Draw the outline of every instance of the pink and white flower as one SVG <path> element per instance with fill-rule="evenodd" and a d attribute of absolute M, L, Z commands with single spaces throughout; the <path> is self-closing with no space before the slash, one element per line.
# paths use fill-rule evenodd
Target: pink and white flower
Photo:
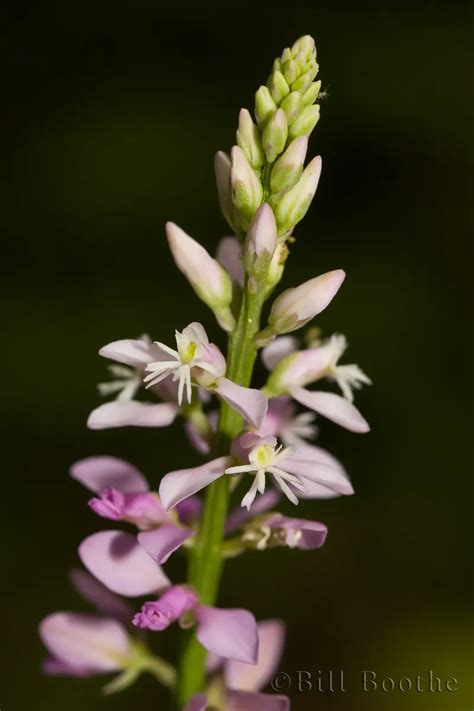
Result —
<path fill-rule="evenodd" d="M 266 413 L 267 400 L 261 391 L 241 386 L 224 377 L 226 369 L 226 361 L 218 347 L 209 341 L 205 330 L 201 324 L 193 322 L 181 332 L 176 331 L 176 341 L 177 349 L 173 349 L 162 343 L 156 342 L 157 346 L 172 359 L 149 362 L 145 369 L 149 374 L 144 378 L 148 388 L 157 384 L 171 375 L 173 380 L 178 382 L 178 405 L 182 404 L 184 394 L 188 403 L 192 402 L 192 385 L 197 385 L 217 395 L 237 411 L 253 426 L 259 427 Z"/>

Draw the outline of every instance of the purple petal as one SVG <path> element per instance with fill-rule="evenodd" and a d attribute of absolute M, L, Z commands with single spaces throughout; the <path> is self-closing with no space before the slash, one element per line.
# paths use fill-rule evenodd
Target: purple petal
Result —
<path fill-rule="evenodd" d="M 129 604 L 104 586 L 95 578 L 86 571 L 79 569 L 73 569 L 70 574 L 70 579 L 73 586 L 80 595 L 94 606 L 98 611 L 107 616 L 128 623 L 133 616 L 133 610 Z"/>
<path fill-rule="evenodd" d="M 171 523 L 167 523 L 154 530 L 142 532 L 138 534 L 138 540 L 140 544 L 153 560 L 160 564 L 164 564 L 168 559 L 172 553 L 176 551 L 186 540 L 195 535 L 194 531 L 186 529 Z"/>
<path fill-rule="evenodd" d="M 221 457 L 194 468 L 173 471 L 166 474 L 161 482 L 159 491 L 161 500 L 167 511 L 178 504 L 184 499 L 196 493 L 223 475 L 225 469 L 228 465 L 229 461 L 229 457 Z"/>
<path fill-rule="evenodd" d="M 39 628 L 41 639 L 54 658 L 68 666 L 74 668 L 94 670 L 98 673 L 119 670 L 126 665 L 131 653 L 128 635 L 121 624 L 113 620 L 92 615 L 86 615 L 63 612 L 58 612 L 49 616 L 42 621 Z"/>
<path fill-rule="evenodd" d="M 289 711 L 290 707 L 290 702 L 288 698 L 283 696 L 257 693 L 245 691 L 238 691 L 234 690 L 228 693 L 226 711 Z"/>
<path fill-rule="evenodd" d="M 244 284 L 244 270 L 242 260 L 242 249 L 240 241 L 236 237 L 230 236 L 226 236 L 220 240 L 217 248 L 216 257 L 218 261 L 225 269 L 231 277 L 231 279 L 242 287 Z"/>
<path fill-rule="evenodd" d="M 124 339 L 113 342 L 103 347 L 99 351 L 99 355 L 114 361 L 138 368 L 143 368 L 150 362 L 159 358 L 157 357 L 158 349 L 147 337 L 140 339 Z"/>
<path fill-rule="evenodd" d="M 257 663 L 258 653 L 258 633 L 257 626 L 254 616 L 248 611 L 241 609 L 223 609 L 204 606 L 200 606 L 196 609 L 198 625 L 197 638 L 206 649 L 222 657 L 252 664 Z"/>
<path fill-rule="evenodd" d="M 298 345 L 298 338 L 291 336 L 280 336 L 262 350 L 262 360 L 266 368 L 271 371 L 275 368 L 282 359 L 288 355 L 297 351 Z"/>
<path fill-rule="evenodd" d="M 259 649 L 257 665 L 246 664 L 231 660 L 225 664 L 224 675 L 227 688 L 245 691 L 257 691 L 265 687 L 269 682 L 278 668 L 283 652 L 285 637 L 285 625 L 279 620 L 268 620 L 258 623 Z"/>
<path fill-rule="evenodd" d="M 333 393 L 325 392 L 310 391 L 303 388 L 293 388 L 290 393 L 295 399 L 303 405 L 315 411 L 339 425 L 353 432 L 360 433 L 364 433 L 368 432 L 370 428 L 367 422 L 353 404 L 346 399 Z"/>
<path fill-rule="evenodd" d="M 177 620 L 185 613 L 191 610 L 196 606 L 198 599 L 196 595 L 191 589 L 184 586 L 172 586 L 166 590 L 159 600 L 147 602 L 143 605 L 140 612 L 136 614 L 133 620 L 133 624 L 142 629 L 149 629 L 153 631 L 161 631 L 167 628 L 172 623 Z"/>
<path fill-rule="evenodd" d="M 124 493 L 143 493 L 149 491 L 148 483 L 141 472 L 131 464 L 121 459 L 109 456 L 97 456 L 80 460 L 71 466 L 70 473 L 73 478 L 95 493 L 100 493 L 110 486 Z"/>
<path fill-rule="evenodd" d="M 42 670 L 44 674 L 54 676 L 65 676 L 79 678 L 86 678 L 97 674 L 98 670 L 85 667 L 71 666 L 53 657 L 47 657 L 42 663 Z"/>
<path fill-rule="evenodd" d="M 186 526 L 189 526 L 198 520 L 201 514 L 203 505 L 201 499 L 197 496 L 192 496 L 179 503 L 176 507 L 180 523 Z"/>
<path fill-rule="evenodd" d="M 265 523 L 272 529 L 280 531 L 285 537 L 285 542 L 289 547 L 304 550 L 313 550 L 323 546 L 327 536 L 327 528 L 324 524 L 310 520 L 291 518 L 278 514 Z"/>
<path fill-rule="evenodd" d="M 133 597 L 155 593 L 169 586 L 170 582 L 160 566 L 156 564 L 139 544 L 135 536 L 119 531 L 110 530 L 97 533 L 90 536 L 83 541 L 79 548 L 79 555 L 86 568 L 99 580 L 112 591 L 127 597 Z"/>
<path fill-rule="evenodd" d="M 202 694 L 198 694 L 191 698 L 185 707 L 183 711 L 206 711 L 208 705 L 206 697 Z"/>
<path fill-rule="evenodd" d="M 91 412 L 86 425 L 91 429 L 98 430 L 128 426 L 149 427 L 165 427 L 171 424 L 174 420 L 178 412 L 177 405 L 170 403 L 161 403 L 155 404 L 136 401 L 122 401 L 117 400 L 103 404 Z"/>
<path fill-rule="evenodd" d="M 259 428 L 263 421 L 267 411 L 268 401 L 265 395 L 259 390 L 244 387 L 236 384 L 226 378 L 220 378 L 216 390 L 217 395 L 221 398 L 242 416 L 252 427 Z"/>
<path fill-rule="evenodd" d="M 240 506 L 232 510 L 229 514 L 227 519 L 225 531 L 227 535 L 238 529 L 249 520 L 259 514 L 264 513 L 276 506 L 281 498 L 281 493 L 275 489 L 269 488 L 264 494 L 255 499 L 250 511 Z"/>

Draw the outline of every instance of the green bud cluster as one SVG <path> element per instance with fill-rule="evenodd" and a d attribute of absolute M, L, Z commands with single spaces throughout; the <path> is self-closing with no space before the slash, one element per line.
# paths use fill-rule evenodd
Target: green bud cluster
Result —
<path fill-rule="evenodd" d="M 294 227 L 304 216 L 311 202 L 317 183 L 314 166 L 303 171 L 309 136 L 319 120 L 320 108 L 316 102 L 320 94 L 321 82 L 315 81 L 319 68 L 316 59 L 316 49 L 313 37 L 305 36 L 295 42 L 291 48 L 286 48 L 275 61 L 267 84 L 257 90 L 255 98 L 255 122 L 247 109 L 241 109 L 235 143 L 230 156 L 220 153 L 216 163 L 216 176 L 221 207 L 226 219 L 236 234 L 243 236 L 248 230 L 254 215 L 262 203 L 267 202 L 275 213 L 279 240 L 284 241 L 290 237 Z"/>

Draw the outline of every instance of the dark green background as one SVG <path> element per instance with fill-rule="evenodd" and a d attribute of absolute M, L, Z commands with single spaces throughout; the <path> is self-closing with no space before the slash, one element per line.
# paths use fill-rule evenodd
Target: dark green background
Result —
<path fill-rule="evenodd" d="M 165 695 L 148 679 L 113 700 L 100 697 L 101 680 L 80 681 L 43 678 L 39 670 L 43 653 L 35 630 L 40 617 L 56 609 L 87 609 L 67 584 L 67 571 L 76 561 L 76 546 L 99 525 L 86 506 L 87 493 L 67 477 L 68 466 L 82 456 L 105 453 L 123 456 L 141 466 L 155 485 L 166 470 L 199 461 L 185 446 L 181 429 L 87 432 L 84 420 L 98 401 L 95 385 L 106 373 L 96 350 L 110 340 L 144 333 L 171 343 L 173 329 L 199 319 L 223 345 L 212 317 L 174 267 L 166 247 L 163 224 L 171 218 L 212 250 L 226 229 L 216 204 L 212 163 L 214 151 L 231 147 L 239 108 L 252 105 L 253 92 L 266 78 L 273 58 L 299 35 L 311 32 L 317 39 L 323 84 L 329 93 L 311 147 L 324 158 L 323 174 L 317 197 L 298 234 L 284 280 L 288 287 L 332 268 L 345 267 L 349 278 L 331 307 L 318 321 L 326 332 L 343 331 L 350 340 L 349 361 L 357 361 L 375 381 L 357 400 L 373 427 L 369 436 L 354 435 L 322 423 L 322 442 L 346 462 L 357 491 L 356 497 L 302 505 L 298 513 L 324 520 L 331 530 L 326 547 L 313 555 L 280 550 L 241 558 L 227 568 L 220 603 L 250 607 L 259 617 L 283 616 L 290 627 L 282 671 L 345 669 L 350 690 L 345 694 L 292 694 L 293 710 L 470 709 L 474 701 L 468 687 L 471 648 L 468 520 L 471 514 L 472 439 L 468 429 L 472 378 L 469 317 L 470 273 L 467 248 L 472 180 L 471 117 L 467 97 L 471 79 L 471 18 L 466 5 L 454 2 L 290 2 L 286 10 L 243 3 L 221 5 L 136 2 L 84 4 L 10 3 L 0 39 L 6 73 L 2 85 L 4 113 L 2 302 L 4 307 L 2 386 L 2 597 L 1 711 L 166 709 Z M 391 677 L 424 675 L 428 670 L 460 680 L 457 694 L 360 694 L 357 673 L 366 668 Z M 156 640 L 172 654 L 175 632 Z M 179 580 L 180 562 L 170 565 Z"/>

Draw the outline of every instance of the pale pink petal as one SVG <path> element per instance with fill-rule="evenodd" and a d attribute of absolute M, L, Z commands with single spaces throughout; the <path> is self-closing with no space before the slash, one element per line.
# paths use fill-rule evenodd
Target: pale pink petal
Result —
<path fill-rule="evenodd" d="M 303 323 L 313 318 L 324 310 L 332 300 L 344 281 L 345 273 L 342 269 L 337 269 L 314 278 L 294 288 L 287 289 L 274 301 L 269 318 L 269 324 L 283 323 L 292 317 L 297 319 L 299 323 Z"/>
<path fill-rule="evenodd" d="M 296 475 L 303 479 L 303 483 L 306 487 L 308 481 L 312 484 L 318 484 L 331 489 L 339 494 L 350 495 L 354 493 L 352 486 L 346 475 L 339 469 L 320 461 L 315 461 L 310 459 L 298 458 L 298 451 L 296 451 L 294 456 L 289 457 L 282 462 L 282 467 L 285 472 Z M 306 492 L 309 496 L 311 489 L 309 486 Z M 302 494 L 306 493 L 303 490 Z"/>
<path fill-rule="evenodd" d="M 136 467 L 122 459 L 110 456 L 96 456 L 83 459 L 73 464 L 70 470 L 70 475 L 90 490 L 99 494 L 107 488 L 114 488 L 124 493 L 146 493 L 149 489 L 148 484 L 144 476 Z"/>
<path fill-rule="evenodd" d="M 66 663 L 53 657 L 48 657 L 42 661 L 41 668 L 44 674 L 54 676 L 65 676 L 79 678 L 86 678 L 101 673 L 96 669 L 69 665 Z"/>
<path fill-rule="evenodd" d="M 99 673 L 120 670 L 126 665 L 131 653 L 128 635 L 122 625 L 114 620 L 98 617 L 94 615 L 87 615 L 64 612 L 58 612 L 47 617 L 40 624 L 39 630 L 42 641 L 54 658 L 68 666 L 93 670 Z"/>
<path fill-rule="evenodd" d="M 227 688 L 245 691 L 258 691 L 267 685 L 278 668 L 283 652 L 285 636 L 285 625 L 279 620 L 266 620 L 258 623 L 259 651 L 257 664 L 253 665 L 230 660 L 225 663 L 224 675 Z"/>
<path fill-rule="evenodd" d="M 298 347 L 298 338 L 291 336 L 280 336 L 262 350 L 262 360 L 266 368 L 271 371 L 275 368 L 282 359 L 288 355 L 297 351 Z"/>
<path fill-rule="evenodd" d="M 160 567 L 152 559 L 139 544 L 136 537 L 122 531 L 110 530 L 97 533 L 90 536 L 83 541 L 79 548 L 79 555 L 86 568 L 99 580 L 112 591 L 127 597 L 132 597 L 157 593 L 170 585 L 170 581 Z"/>
<path fill-rule="evenodd" d="M 364 433 L 368 432 L 370 428 L 367 422 L 353 404 L 346 399 L 336 394 L 327 392 L 311 391 L 301 388 L 291 388 L 291 395 L 299 402 L 303 405 L 315 411 L 339 425 L 353 432 L 360 433 Z"/>
<path fill-rule="evenodd" d="M 191 698 L 185 707 L 183 711 L 206 711 L 208 705 L 206 697 L 202 694 L 198 694 Z"/>
<path fill-rule="evenodd" d="M 194 531 L 177 526 L 171 523 L 167 523 L 154 530 L 142 532 L 138 534 L 138 540 L 140 544 L 153 560 L 160 564 L 164 564 L 168 559 L 172 553 L 176 551 L 186 540 L 195 535 Z"/>
<path fill-rule="evenodd" d="M 165 427 L 171 424 L 175 419 L 179 409 L 178 406 L 172 403 L 148 403 L 131 400 L 132 401 L 124 401 L 116 400 L 104 404 L 98 407 L 91 412 L 88 419 L 87 426 L 91 429 L 97 430 L 127 426 L 150 427 Z"/>
<path fill-rule="evenodd" d="M 127 602 L 111 591 L 86 571 L 79 569 L 73 569 L 70 574 L 70 579 L 75 589 L 84 599 L 90 603 L 100 612 L 109 617 L 117 619 L 123 622 L 129 623 L 133 615 L 133 609 Z"/>
<path fill-rule="evenodd" d="M 256 663 L 258 656 L 258 635 L 257 624 L 253 615 L 248 611 L 241 609 L 224 609 L 205 606 L 199 606 L 196 611 L 198 627 L 197 632 L 197 638 L 206 649 L 222 657 L 252 664 Z"/>
<path fill-rule="evenodd" d="M 241 415 L 252 427 L 259 428 L 263 421 L 267 411 L 268 401 L 265 395 L 259 390 L 244 387 L 236 384 L 226 378 L 220 378 L 216 391 L 217 395 L 222 399 Z"/>
<path fill-rule="evenodd" d="M 199 491 L 223 475 L 229 461 L 229 457 L 221 457 L 197 467 L 169 472 L 162 479 L 159 490 L 160 498 L 166 510 L 172 508 L 178 504 L 183 500 Z"/>
<path fill-rule="evenodd" d="M 226 236 L 220 240 L 217 248 L 216 257 L 219 263 L 223 266 L 230 276 L 232 280 L 241 286 L 244 284 L 244 270 L 242 260 L 242 250 L 240 241 L 236 237 L 230 236 Z"/>
<path fill-rule="evenodd" d="M 150 362 L 157 359 L 158 352 L 155 346 L 146 338 L 141 339 L 124 339 L 112 342 L 99 350 L 99 355 L 114 361 L 138 368 L 143 368 Z"/>
<path fill-rule="evenodd" d="M 286 517 L 281 514 L 277 514 L 265 523 L 274 531 L 279 531 L 280 535 L 284 536 L 283 540 L 285 544 L 291 548 L 297 548 L 301 550 L 313 550 L 323 546 L 327 536 L 327 528 L 325 524 L 316 521 Z"/>
<path fill-rule="evenodd" d="M 229 692 L 227 696 L 226 711 L 289 711 L 290 707 L 290 702 L 288 698 L 280 695 L 266 694 L 234 690 Z"/>

